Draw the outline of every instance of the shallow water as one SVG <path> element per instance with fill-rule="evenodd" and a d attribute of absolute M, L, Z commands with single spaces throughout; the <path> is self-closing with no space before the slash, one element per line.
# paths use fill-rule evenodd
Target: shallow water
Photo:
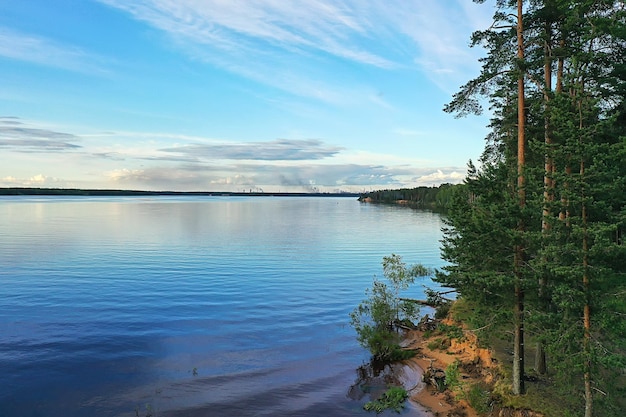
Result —
<path fill-rule="evenodd" d="M 408 263 L 420 262 L 433 267 L 440 266 L 439 245 L 441 222 L 439 215 L 402 208 L 362 204 L 352 198 L 193 197 L 121 198 L 97 197 L 4 197 L 0 201 L 0 366 L 3 376 L 0 386 L 0 416 L 263 416 L 348 416 L 369 415 L 361 409 L 368 396 L 356 400 L 347 395 L 367 354 L 357 343 L 347 315 L 359 303 L 374 275 L 382 275 L 381 257 L 397 252 Z M 419 283 L 408 296 L 423 297 Z M 422 415 L 417 408 L 412 407 L 405 414 Z"/>

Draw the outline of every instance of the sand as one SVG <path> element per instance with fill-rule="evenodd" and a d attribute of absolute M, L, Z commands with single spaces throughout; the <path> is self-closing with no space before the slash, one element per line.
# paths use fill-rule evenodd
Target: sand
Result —
<path fill-rule="evenodd" d="M 491 382 L 492 376 L 495 372 L 495 362 L 489 350 L 478 347 L 476 338 L 474 334 L 466 331 L 463 343 L 453 339 L 451 345 L 445 351 L 428 349 L 428 343 L 438 336 L 434 336 L 430 339 L 424 339 L 424 332 L 417 330 L 412 330 L 407 333 L 406 348 L 418 349 L 418 355 L 409 360 L 424 370 L 431 368 L 444 369 L 456 360 L 468 364 L 473 371 L 469 373 L 460 372 L 464 384 L 471 384 L 483 381 L 487 383 Z M 412 395 L 411 400 L 426 408 L 436 417 L 478 417 L 476 411 L 470 407 L 466 401 L 455 398 L 455 394 L 449 390 L 438 392 L 434 387 L 426 385 L 423 389 Z"/>

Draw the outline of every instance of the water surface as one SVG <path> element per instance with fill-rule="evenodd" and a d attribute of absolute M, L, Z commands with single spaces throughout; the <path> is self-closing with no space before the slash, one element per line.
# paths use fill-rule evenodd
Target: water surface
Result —
<path fill-rule="evenodd" d="M 420 262 L 433 267 L 441 266 L 438 250 L 441 224 L 439 215 L 402 208 L 362 204 L 350 198 L 195 197 L 1 197 L 0 202 L 0 365 L 3 377 L 0 386 L 0 416 L 264 416 L 350 416 L 369 415 L 361 409 L 368 396 L 355 400 L 348 395 L 357 377 L 357 369 L 368 357 L 357 343 L 347 315 L 359 303 L 374 275 L 381 275 L 381 257 L 397 252 L 408 263 Z M 415 285 L 410 296 L 423 297 L 421 286 Z M 406 414 L 421 415 L 417 408 L 411 407 Z"/>

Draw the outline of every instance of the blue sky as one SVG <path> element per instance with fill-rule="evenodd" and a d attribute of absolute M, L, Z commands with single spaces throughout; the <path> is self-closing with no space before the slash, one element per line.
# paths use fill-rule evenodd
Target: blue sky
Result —
<path fill-rule="evenodd" d="M 11 0 L 0 2 L 0 187 L 16 186 L 201 191 L 358 191 L 460 182 L 465 174 L 467 161 L 480 156 L 486 134 L 487 117 L 455 118 L 441 110 L 461 84 L 478 74 L 481 50 L 468 48 L 470 32 L 489 26 L 493 8 L 464 0 Z"/>

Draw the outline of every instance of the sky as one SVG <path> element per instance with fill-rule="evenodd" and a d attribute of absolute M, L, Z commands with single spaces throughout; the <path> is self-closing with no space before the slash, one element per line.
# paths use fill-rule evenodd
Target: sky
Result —
<path fill-rule="evenodd" d="M 472 31 L 490 26 L 493 6 L 461 0 L 1 0 L 0 9 L 0 187 L 96 188 L 185 191 L 352 192 L 458 183 L 465 177 L 467 161 L 477 159 L 485 146 L 487 116 L 457 119 L 441 110 L 461 85 L 478 74 L 481 49 L 468 47 Z"/>

